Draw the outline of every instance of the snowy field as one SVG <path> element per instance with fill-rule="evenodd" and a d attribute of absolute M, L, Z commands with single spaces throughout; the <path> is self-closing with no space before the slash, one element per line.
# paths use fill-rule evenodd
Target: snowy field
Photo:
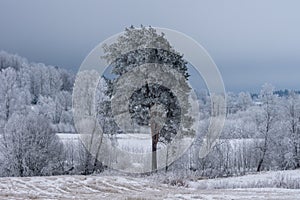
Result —
<path fill-rule="evenodd" d="M 118 134 L 115 138 L 116 144 L 119 149 L 129 152 L 141 152 L 139 153 L 151 152 L 151 135 L 146 133 L 142 133 L 136 134 Z M 71 142 L 74 143 L 78 143 L 80 139 L 80 135 L 78 134 L 71 134 L 59 133 L 61 134 L 57 134 L 61 140 L 65 143 Z"/>
<path fill-rule="evenodd" d="M 287 186 L 299 183 L 300 177 L 300 170 L 295 171 L 275 172 L 270 172 L 245 176 L 241 177 L 217 179 L 212 180 L 186 181 L 188 186 L 182 187 L 172 186 L 159 182 L 153 177 L 139 178 L 135 178 L 128 176 L 66 176 L 15 178 L 0 178 L 0 199 L 126 199 L 130 200 L 145 199 L 208 199 L 264 199 L 289 199 L 293 200 L 300 199 L 300 189 L 286 189 Z"/>

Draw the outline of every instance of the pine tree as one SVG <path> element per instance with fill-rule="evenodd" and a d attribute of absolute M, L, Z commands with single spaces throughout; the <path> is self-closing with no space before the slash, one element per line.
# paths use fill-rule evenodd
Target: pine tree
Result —
<path fill-rule="evenodd" d="M 151 71 L 144 71 L 145 79 L 144 85 L 132 93 L 129 99 L 129 106 L 128 110 L 131 115 L 131 120 L 136 124 L 140 126 L 149 126 L 151 130 L 152 142 L 152 170 L 157 171 L 157 144 L 160 142 L 168 144 L 177 133 L 179 127 L 183 120 L 188 125 L 187 129 L 191 127 L 192 119 L 186 116 L 187 112 L 187 108 L 180 107 L 178 98 L 185 100 L 185 104 L 188 105 L 188 94 L 191 89 L 187 83 L 189 75 L 187 71 L 187 63 L 179 53 L 175 51 L 162 32 L 160 35 L 154 28 L 141 26 L 141 28 L 130 27 L 125 29 L 124 35 L 120 36 L 116 42 L 110 45 L 103 45 L 105 55 L 102 57 L 109 63 L 112 68 L 112 72 L 117 78 L 107 81 L 107 95 L 112 98 L 116 97 L 116 88 L 120 86 L 126 89 L 126 85 L 118 85 L 118 81 L 129 72 L 136 69 L 141 65 L 150 63 L 149 67 L 155 72 L 157 65 L 163 65 L 181 75 L 181 79 L 174 75 L 173 79 L 182 83 L 184 93 L 183 97 L 178 97 L 168 88 L 160 84 L 152 83 L 147 83 L 147 73 L 151 73 Z M 164 78 L 164 74 L 157 74 L 157 77 Z M 129 80 L 124 84 L 131 84 Z M 180 118 L 185 115 L 184 119 Z"/>

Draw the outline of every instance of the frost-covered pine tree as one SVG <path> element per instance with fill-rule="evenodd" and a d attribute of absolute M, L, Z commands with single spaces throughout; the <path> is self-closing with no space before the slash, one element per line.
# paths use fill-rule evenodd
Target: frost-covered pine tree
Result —
<path fill-rule="evenodd" d="M 103 57 L 112 67 L 112 72 L 117 78 L 108 82 L 108 96 L 113 97 L 116 92 L 116 84 L 121 77 L 127 73 L 143 64 L 152 63 L 168 65 L 172 71 L 173 69 L 182 76 L 184 80 L 181 79 L 184 93 L 182 99 L 185 99 L 185 103 L 188 104 L 188 95 L 190 88 L 187 83 L 189 75 L 187 71 L 187 64 L 182 55 L 175 51 L 169 42 L 165 37 L 163 33 L 158 33 L 154 28 L 146 27 L 136 28 L 132 26 L 125 29 L 124 35 L 120 36 L 116 42 L 110 45 L 103 45 L 105 54 Z M 169 143 L 176 134 L 181 121 L 181 115 L 187 117 L 182 120 L 187 124 L 192 123 L 192 119 L 186 116 L 187 109 L 179 106 L 179 102 L 176 96 L 170 89 L 155 83 L 148 83 L 146 79 L 144 85 L 133 93 L 129 100 L 129 111 L 133 122 L 140 126 L 149 126 L 151 130 L 152 142 L 152 170 L 157 171 L 157 145 L 159 142 L 164 143 Z M 173 80 L 178 81 L 176 77 L 175 75 Z M 163 76 L 163 74 L 157 74 L 157 76 Z M 130 84 L 130 80 L 124 84 Z M 121 85 L 125 89 L 127 85 Z"/>

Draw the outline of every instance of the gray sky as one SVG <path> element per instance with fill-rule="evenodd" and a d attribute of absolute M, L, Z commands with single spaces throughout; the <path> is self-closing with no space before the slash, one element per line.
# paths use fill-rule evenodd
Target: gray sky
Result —
<path fill-rule="evenodd" d="M 14 0 L 0 0 L 0 48 L 10 53 L 16 53 L 29 59 L 29 61 L 42 62 L 67 68 L 76 72 L 86 55 L 99 43 L 108 37 L 124 30 L 124 27 L 132 25 L 138 26 L 141 24 L 174 29 L 189 35 L 201 44 L 209 53 L 221 71 L 227 91 L 239 91 L 243 90 L 258 91 L 263 83 L 268 82 L 273 84 L 279 89 L 289 88 L 294 89 L 300 89 L 300 0 L 263 0 L 228 0 L 224 1 L 216 0 L 199 1 L 183 0 L 179 1 L 173 0 L 94 0 L 28 0 L 24 1 Z"/>

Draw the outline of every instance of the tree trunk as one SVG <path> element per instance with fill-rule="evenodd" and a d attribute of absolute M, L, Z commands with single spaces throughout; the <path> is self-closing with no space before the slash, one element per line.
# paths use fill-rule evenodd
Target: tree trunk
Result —
<path fill-rule="evenodd" d="M 84 174 L 82 175 L 86 175 L 90 174 L 90 168 L 89 170 L 90 166 L 91 156 L 89 152 L 86 150 L 85 154 L 86 153 L 85 163 L 84 168 Z"/>
<path fill-rule="evenodd" d="M 167 145 L 166 149 L 167 147 L 166 152 L 166 159 L 165 168 L 165 172 L 169 171 L 168 170 L 168 162 L 169 150 Z"/>
<path fill-rule="evenodd" d="M 259 162 L 258 164 L 257 171 L 258 172 L 262 171 L 261 170 L 262 164 L 263 164 L 266 152 L 266 149 L 264 149 L 262 157 Z"/>
<path fill-rule="evenodd" d="M 99 153 L 100 155 L 100 150 L 102 143 L 103 136 L 102 134 L 101 139 L 98 145 L 96 153 L 94 160 L 94 163 L 92 172 L 94 173 L 99 166 L 98 166 L 100 163 L 102 169 L 102 163 L 98 161 Z"/>
<path fill-rule="evenodd" d="M 300 145 L 296 144 L 295 145 L 294 151 L 295 157 L 294 155 L 295 159 L 294 159 L 296 164 L 295 168 L 297 169 L 300 168 L 300 164 L 299 155 L 298 146 Z"/>
<path fill-rule="evenodd" d="M 257 169 L 257 172 L 260 172 L 261 170 L 262 165 L 263 161 L 263 159 L 260 159 Z"/>
<path fill-rule="evenodd" d="M 153 120 L 151 123 L 151 127 L 152 143 L 152 170 L 153 172 L 157 172 L 157 146 L 159 137 L 158 130 L 158 126 Z"/>

